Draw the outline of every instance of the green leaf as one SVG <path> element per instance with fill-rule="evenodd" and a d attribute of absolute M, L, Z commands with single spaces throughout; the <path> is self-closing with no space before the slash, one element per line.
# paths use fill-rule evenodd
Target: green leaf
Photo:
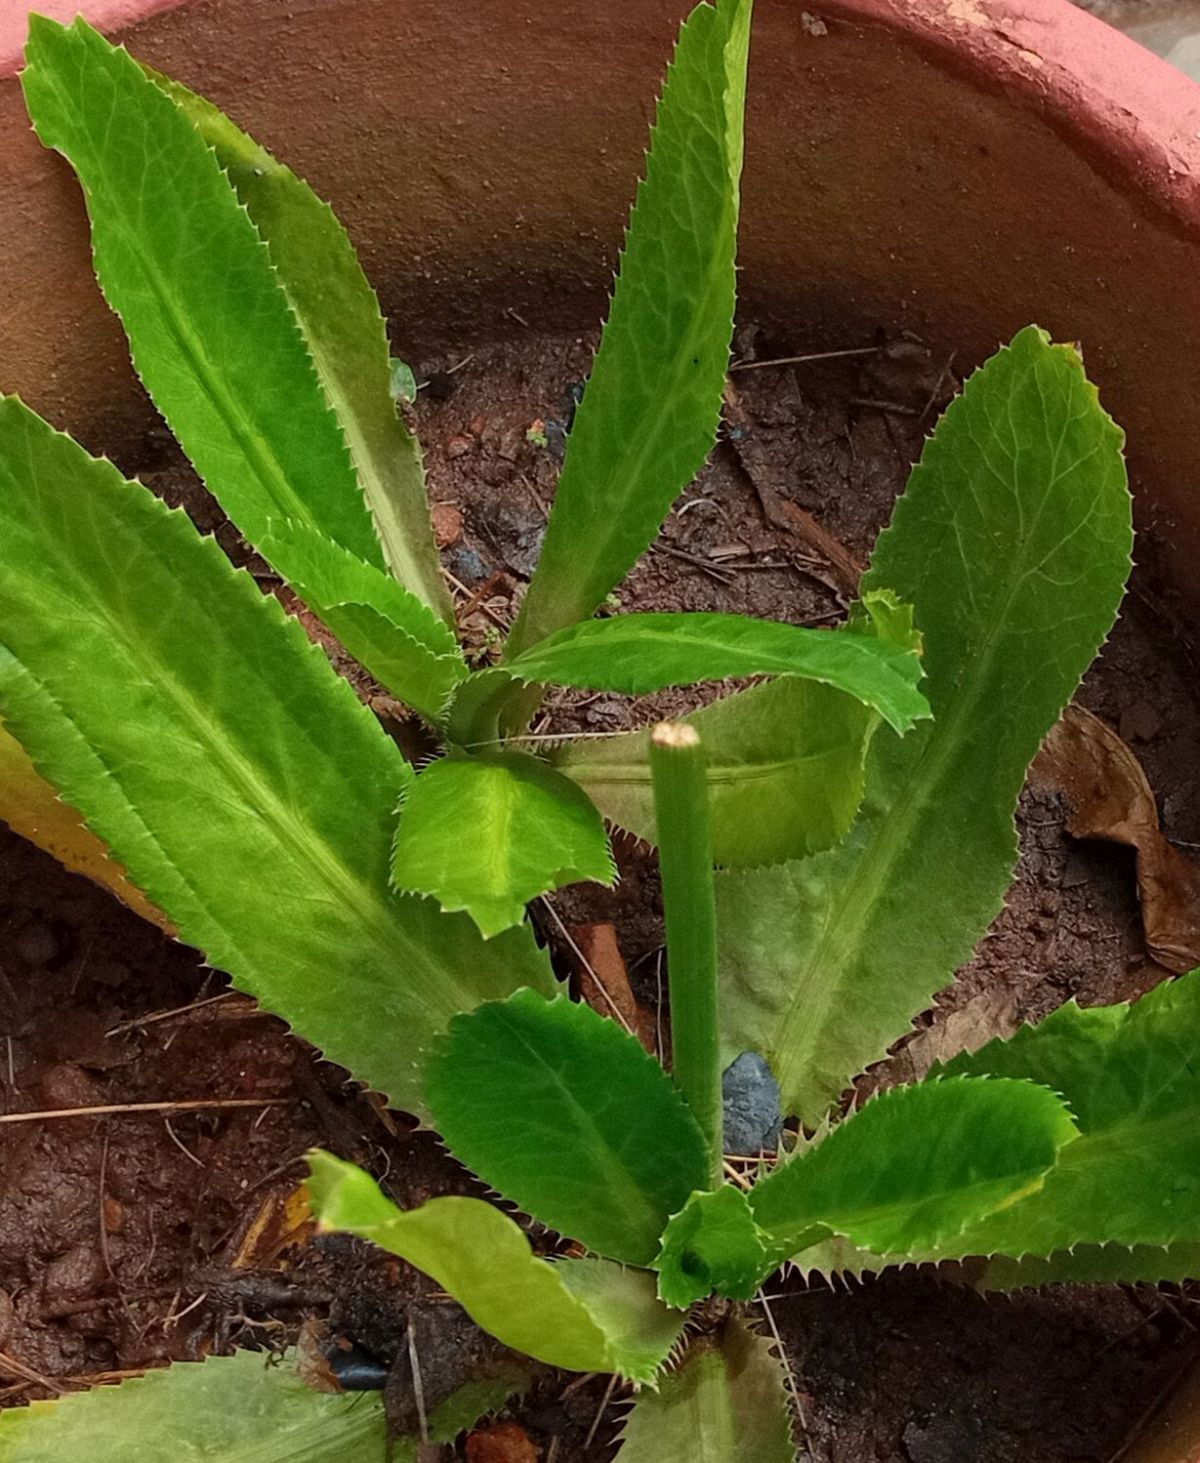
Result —
<path fill-rule="evenodd" d="M 718 875 L 726 1053 L 756 1050 L 768 1058 L 782 1086 L 786 1110 L 815 1125 L 854 1075 L 879 1058 L 962 964 L 1001 907 L 1018 851 L 1013 812 L 1028 765 L 1114 621 L 1130 562 L 1130 505 L 1121 453 L 1122 434 L 1100 407 L 1076 353 L 1030 328 L 974 375 L 931 438 L 890 527 L 879 539 L 865 585 L 889 588 L 912 607 L 925 640 L 926 687 L 935 719 L 903 739 L 876 737 L 868 763 L 868 787 L 860 820 L 839 848 L 777 869 Z"/>
<path fill-rule="evenodd" d="M 732 1299 L 747 1300 L 753 1296 L 763 1275 L 770 1270 L 767 1250 L 757 1226 L 745 1191 L 726 1183 L 714 1191 L 692 1194 L 681 1212 L 673 1216 L 663 1234 L 660 1251 L 653 1264 L 659 1271 L 659 1296 L 666 1304 L 683 1309 L 715 1292 Z"/>
<path fill-rule="evenodd" d="M 1030 1256 L 1019 1260 L 1003 1255 L 992 1256 L 978 1269 L 975 1262 L 969 1262 L 964 1278 L 974 1289 L 985 1292 L 1047 1287 L 1056 1284 L 1122 1284 L 1179 1282 L 1200 1277 L 1200 1242 L 1182 1241 L 1170 1246 L 1081 1245 L 1070 1251 L 1061 1251 L 1045 1258 Z"/>
<path fill-rule="evenodd" d="M 210 148 L 181 111 L 122 48 L 116 48 L 80 19 L 67 28 L 33 15 L 21 84 L 41 141 L 66 155 L 81 178 L 91 219 L 95 268 L 106 299 L 120 316 L 130 339 L 134 363 L 153 400 L 221 505 L 252 543 L 262 543 L 271 520 L 303 522 L 379 568 L 382 555 L 343 435 L 268 252 Z"/>
<path fill-rule="evenodd" d="M 312 189 L 205 99 L 165 76 L 147 72 L 194 125 L 215 154 L 262 239 L 307 344 L 324 391 L 340 423 L 388 565 L 397 580 L 433 610 L 444 623 L 454 625 L 453 607 L 441 571 L 430 516 L 420 444 L 395 410 L 394 399 L 415 400 L 417 385 L 405 362 L 390 360 L 385 322 L 347 234 L 328 205 Z"/>
<path fill-rule="evenodd" d="M 259 1352 L 239 1351 L 230 1356 L 209 1358 L 202 1363 L 177 1363 L 124 1382 L 0 1412 L 0 1454 L 7 1463 L 60 1463 L 79 1456 L 91 1463 L 174 1463 L 183 1458 L 213 1463 L 329 1463 L 384 1463 L 388 1456 L 388 1427 L 381 1396 L 358 1393 L 326 1393 L 312 1389 L 297 1375 L 294 1352 L 278 1359 Z"/>
<path fill-rule="evenodd" d="M 403 359 L 392 357 L 389 362 L 390 369 L 389 380 L 389 393 L 396 402 L 403 405 L 410 405 L 416 401 L 419 390 L 413 370 Z"/>
<path fill-rule="evenodd" d="M 549 1002 L 534 992 L 520 991 L 504 1002 L 490 1004 L 452 1023 L 429 1066 L 426 1095 L 438 1128 L 452 1152 L 496 1190 L 547 1225 L 612 1258 L 640 1265 L 652 1261 L 667 1221 L 706 1180 L 708 1166 L 701 1132 L 658 1062 L 614 1022 L 564 997 Z"/>
<path fill-rule="evenodd" d="M 703 681 L 745 676 L 791 674 L 836 687 L 878 712 L 898 732 L 908 731 L 917 720 L 929 716 L 929 707 L 917 687 L 922 675 L 919 657 L 907 648 L 869 635 L 837 633 L 729 614 L 632 613 L 571 626 L 508 662 L 506 669 L 524 680 L 637 695 Z"/>
<path fill-rule="evenodd" d="M 684 1319 L 656 1301 L 651 1276 L 602 1261 L 550 1262 L 535 1257 L 524 1233 L 510 1217 L 480 1199 L 439 1197 L 413 1210 L 400 1211 L 362 1171 L 325 1153 L 310 1154 L 312 1174 L 309 1184 L 314 1210 L 324 1229 L 349 1231 L 398 1255 L 433 1278 L 484 1329 L 506 1345 L 553 1366 L 579 1371 L 616 1372 L 636 1382 L 649 1382 L 679 1337 Z"/>
<path fill-rule="evenodd" d="M 1058 1009 L 1041 1023 L 951 1062 L 948 1072 L 1023 1078 L 1061 1091 L 1075 1116 L 1082 1136 L 1066 1150 L 1040 1192 L 974 1225 L 948 1243 L 937 1246 L 933 1258 L 1001 1254 L 1014 1258 L 1043 1257 L 1081 1245 L 1166 1246 L 1200 1244 L 1200 1072 L 1195 1057 L 1200 1018 L 1200 970 L 1161 985 L 1134 1004 L 1081 1009 L 1072 1002 Z"/>
<path fill-rule="evenodd" d="M 715 440 L 732 328 L 750 0 L 721 0 L 717 7 L 699 4 L 684 24 L 660 103 L 645 179 L 639 188 L 609 319 L 569 440 L 567 456 L 537 569 L 508 643 L 513 656 L 566 625 L 588 618 L 627 574 L 659 529 L 671 505 L 702 465 Z"/>
<path fill-rule="evenodd" d="M 737 1320 L 728 1323 L 719 1342 L 696 1341 L 681 1366 L 665 1375 L 657 1391 L 641 1391 L 626 1422 L 616 1463 L 796 1463 L 789 1402 L 783 1369 L 766 1341 Z"/>
<path fill-rule="evenodd" d="M 714 860 L 721 865 L 739 867 L 774 863 L 827 848 L 846 834 L 863 797 L 865 752 L 877 718 L 851 697 L 816 683 L 783 676 L 767 684 L 728 696 L 684 718 L 699 731 L 706 756 Z M 649 729 L 605 738 L 570 739 L 549 749 L 550 763 L 580 785 L 608 821 L 650 843 L 658 842 L 649 766 Z"/>
<path fill-rule="evenodd" d="M 847 833 L 863 798 L 865 756 L 880 719 L 857 699 L 818 681 L 783 676 L 770 683 L 728 696 L 684 718 L 699 731 L 706 755 L 714 857 L 719 865 L 743 867 L 803 857 L 832 846 Z M 649 842 L 657 842 L 649 765 L 649 730 L 604 738 L 570 739 L 549 751 L 551 762 L 580 784 L 610 822 Z M 911 624 L 911 610 L 876 592 L 854 606 L 842 634 L 873 635 L 912 652 L 921 646 Z"/>
<path fill-rule="evenodd" d="M 0 683 L 0 713 L 37 768 L 87 820 L 141 890 L 210 961 L 358 1077 L 415 1113 L 422 1112 L 422 1060 L 431 1040 L 455 1013 L 525 985 L 554 989 L 547 962 L 525 930 L 485 944 L 467 919 L 443 916 L 434 903 L 398 897 L 389 885 L 395 807 L 414 777 L 398 750 L 300 627 L 189 523 L 11 399 L 0 399 Z"/>
<path fill-rule="evenodd" d="M 569 883 L 590 880 L 609 886 L 615 881 L 615 867 L 601 816 L 585 794 L 562 774 L 527 754 L 507 751 L 436 760 L 420 773 L 406 800 L 395 844 L 393 876 L 397 888 L 434 896 L 447 912 L 466 911 L 487 938 L 522 922 L 526 904 L 539 895 Z"/>
<path fill-rule="evenodd" d="M 759 1182 L 751 1192 L 750 1203 L 756 1222 L 776 1248 L 776 1260 L 788 1258 L 832 1231 L 880 1254 L 905 1253 L 935 1245 L 960 1233 L 966 1225 L 1037 1190 L 1057 1160 L 1068 1161 L 1076 1131 L 1066 1108 L 1053 1092 L 1032 1082 L 959 1078 L 886 1091 L 836 1127 L 830 1135 Z"/>
<path fill-rule="evenodd" d="M 261 548 L 272 563 L 287 565 L 287 578 L 297 593 L 370 673 L 404 702 L 435 723 L 441 720 L 456 688 L 469 674 L 452 631 L 428 606 L 382 570 L 359 559 L 311 529 L 295 524 L 271 525 Z"/>

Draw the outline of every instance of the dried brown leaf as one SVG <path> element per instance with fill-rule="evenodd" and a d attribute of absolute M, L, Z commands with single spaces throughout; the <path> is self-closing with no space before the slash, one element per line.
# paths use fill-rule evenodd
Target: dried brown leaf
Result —
<path fill-rule="evenodd" d="M 1048 736 L 1034 765 L 1034 775 L 1043 783 L 1062 792 L 1070 808 L 1068 830 L 1077 838 L 1106 840 L 1136 849 L 1139 894 L 1147 950 L 1158 963 L 1179 974 L 1200 965 L 1200 870 L 1162 835 L 1155 797 L 1137 757 L 1114 731 L 1086 710 L 1072 705 Z"/>

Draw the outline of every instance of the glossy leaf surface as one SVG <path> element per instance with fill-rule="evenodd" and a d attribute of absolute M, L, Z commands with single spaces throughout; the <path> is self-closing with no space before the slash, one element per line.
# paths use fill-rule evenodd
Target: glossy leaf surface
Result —
<path fill-rule="evenodd" d="M 777 1249 L 777 1259 L 789 1258 L 831 1231 L 878 1253 L 905 1253 L 931 1246 L 959 1234 L 966 1225 L 1037 1191 L 1065 1147 L 1067 1159 L 1077 1132 L 1063 1103 L 1049 1089 L 1030 1082 L 962 1079 L 891 1089 L 866 1104 L 805 1153 L 781 1165 L 752 1189 L 749 1203 L 757 1223 Z"/>
<path fill-rule="evenodd" d="M 251 543 L 261 543 L 272 520 L 304 523 L 380 568 L 383 557 L 338 419 L 330 406 L 308 347 L 266 248 L 210 147 L 185 115 L 124 50 L 113 46 L 81 19 L 66 27 L 34 15 L 22 78 L 27 104 L 42 142 L 67 156 L 83 185 L 91 220 L 95 269 L 106 298 L 126 327 L 136 368 L 158 408 L 211 491 Z"/>
<path fill-rule="evenodd" d="M 410 791 L 401 816 L 394 854 L 393 877 L 397 888 L 435 897 L 447 912 L 466 911 L 487 938 L 522 922 L 527 902 L 562 885 L 588 880 L 610 885 L 615 880 L 615 868 L 600 813 L 576 784 L 541 761 L 523 753 L 507 751 L 468 757 L 442 758 L 421 771 Z"/>
<path fill-rule="evenodd" d="M 864 588 L 888 588 L 915 610 L 934 720 L 902 740 L 876 736 L 869 756 L 867 793 L 859 820 L 839 848 L 779 868 L 717 876 L 728 1055 L 755 1049 L 767 1056 L 782 1085 L 786 1109 L 816 1124 L 853 1076 L 877 1059 L 950 979 L 998 913 L 1015 864 L 1017 841 L 1013 814 L 1026 769 L 1114 621 L 1130 565 L 1130 506 L 1118 429 L 1100 406 L 1075 352 L 1030 327 L 972 377 L 929 441 L 892 522 L 878 540 Z"/>
<path fill-rule="evenodd" d="M 414 776 L 398 750 L 294 620 L 175 512 L 9 399 L 0 405 L 0 712 L 36 767 L 86 819 L 146 895 L 210 961 L 358 1077 L 413 1111 L 422 1112 L 422 1061 L 430 1041 L 455 1013 L 524 985 L 553 989 L 547 961 L 524 930 L 485 944 L 469 921 L 393 892 L 389 876 L 395 808 Z"/>
<path fill-rule="evenodd" d="M 525 991 L 453 1022 L 428 1070 L 427 1099 L 440 1132 L 453 1153 L 499 1192 L 544 1223 L 611 1258 L 641 1265 L 652 1261 L 669 1216 L 681 1209 L 692 1191 L 705 1186 L 708 1166 L 701 1131 L 658 1062 L 615 1022 L 563 997 L 551 1002 Z"/>
<path fill-rule="evenodd" d="M 684 24 L 660 103 L 646 170 L 633 210 L 613 303 L 596 359 L 570 435 L 567 454 L 541 557 L 510 641 L 511 655 L 528 648 L 555 631 L 591 615 L 632 567 L 659 530 L 672 503 L 700 468 L 714 443 L 729 353 L 735 293 L 735 262 L 751 0 L 719 0 L 718 5 L 699 4 Z"/>
<path fill-rule="evenodd" d="M 651 1276 L 602 1261 L 551 1262 L 535 1257 L 520 1226 L 494 1206 L 473 1198 L 437 1198 L 411 1211 L 398 1210 L 364 1171 L 320 1152 L 310 1156 L 312 1205 L 324 1229 L 349 1231 L 402 1257 L 431 1277 L 459 1303 L 482 1328 L 507 1345 L 547 1364 L 580 1371 L 615 1371 L 635 1381 L 649 1381 L 678 1338 L 684 1318 L 657 1302 Z"/>

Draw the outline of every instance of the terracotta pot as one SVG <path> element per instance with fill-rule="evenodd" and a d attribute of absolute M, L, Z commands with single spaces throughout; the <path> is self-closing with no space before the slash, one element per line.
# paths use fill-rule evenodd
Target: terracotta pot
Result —
<path fill-rule="evenodd" d="M 813 0 L 817 20 L 795 0 L 759 0 L 754 50 L 742 278 L 747 311 L 774 316 L 814 347 L 861 343 L 878 324 L 912 329 L 965 366 L 1030 319 L 1083 344 L 1107 404 L 1127 429 L 1141 520 L 1140 556 L 1192 613 L 1200 609 L 1200 499 L 1200 89 L 1066 0 Z M 556 326 L 593 321 L 599 313 L 663 56 L 688 0 L 626 0 L 617 12 L 588 0 L 297 0 L 91 1 L 92 18 L 118 31 L 137 53 L 211 95 L 334 201 L 410 348 L 513 327 L 506 308 Z M 90 279 L 82 206 L 70 172 L 31 136 L 13 72 L 24 23 L 10 2 L 0 35 L 0 189 L 0 383 L 91 443 L 121 455 L 152 418 L 130 375 L 123 340 Z M 41 0 L 42 7 L 71 13 L 77 0 Z"/>
<path fill-rule="evenodd" d="M 1030 319 L 1082 343 L 1107 405 L 1127 429 L 1141 528 L 1139 556 L 1187 616 L 1200 606 L 1200 89 L 1169 66 L 1062 0 L 809 0 L 759 0 L 752 72 L 741 282 L 747 314 L 772 318 L 813 348 L 860 344 L 879 326 L 910 329 L 965 368 Z M 143 57 L 209 95 L 311 180 L 347 223 L 409 350 L 514 329 L 509 309 L 551 326 L 592 324 L 600 313 L 662 61 L 688 0 L 469 0 L 90 0 L 40 0 L 38 8 L 65 18 L 80 8 Z M 133 453 L 154 415 L 131 375 L 123 337 L 92 282 L 83 206 L 68 167 L 42 150 L 29 129 L 15 75 L 25 28 L 22 4 L 7 0 L 0 36 L 0 385 L 117 459 Z M 1183 1463 L 1198 1456 L 1193 1434 L 1161 1439 L 1145 1463 Z M 1200 1409 L 1190 1392 L 1179 1401 L 1193 1421 Z"/>

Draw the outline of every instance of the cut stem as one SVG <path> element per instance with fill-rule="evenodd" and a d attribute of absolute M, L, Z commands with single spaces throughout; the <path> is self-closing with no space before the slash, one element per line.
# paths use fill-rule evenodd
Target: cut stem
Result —
<path fill-rule="evenodd" d="M 713 1188 L 722 1180 L 723 1114 L 719 1047 L 715 904 L 709 811 L 704 754 L 697 731 L 687 723 L 661 723 L 651 734 L 650 757 L 664 902 L 672 1035 L 674 1081 L 701 1127 L 708 1147 Z"/>

